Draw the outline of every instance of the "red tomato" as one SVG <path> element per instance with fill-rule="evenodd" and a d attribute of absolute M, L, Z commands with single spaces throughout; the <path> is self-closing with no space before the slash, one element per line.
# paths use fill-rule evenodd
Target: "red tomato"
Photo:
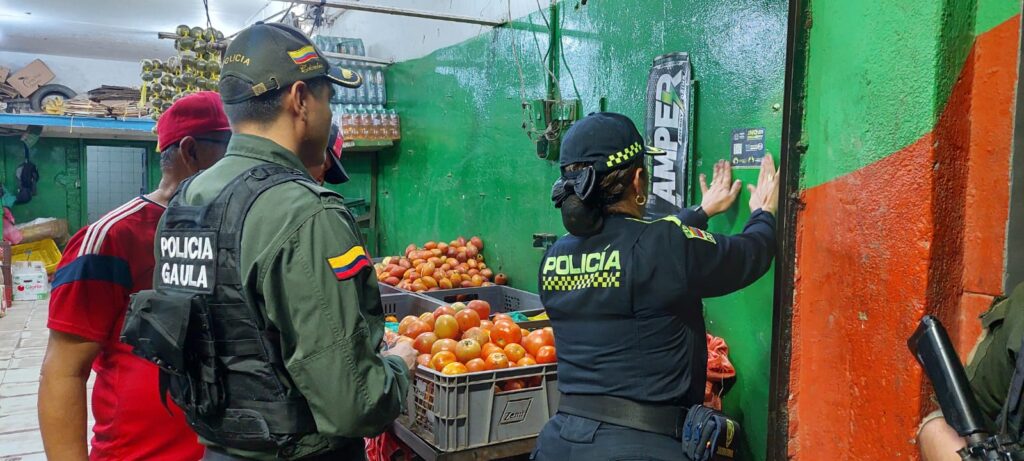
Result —
<path fill-rule="evenodd" d="M 479 315 L 475 310 L 469 309 L 463 309 L 455 314 L 455 318 L 461 331 L 465 332 L 473 328 L 480 326 L 480 319 Z"/>
<path fill-rule="evenodd" d="M 475 327 L 469 329 L 462 334 L 462 339 L 473 339 L 482 345 L 490 342 L 490 333 L 486 330 L 479 327 Z"/>
<path fill-rule="evenodd" d="M 488 370 L 492 370 L 509 368 L 510 364 L 507 356 L 504 353 L 499 352 L 488 355 L 485 361 L 485 364 Z"/>
<path fill-rule="evenodd" d="M 503 348 L 510 344 L 518 343 L 522 340 L 521 329 L 516 325 L 514 323 L 501 321 L 495 324 L 494 328 L 491 333 L 491 340 L 498 346 Z"/>
<path fill-rule="evenodd" d="M 398 330 L 398 334 L 401 335 L 406 336 L 408 331 L 409 326 L 413 320 L 418 320 L 415 316 L 410 315 L 403 318 L 399 325 Z"/>
<path fill-rule="evenodd" d="M 526 385 L 523 379 L 514 379 L 504 382 L 501 387 L 504 392 L 507 392 L 524 389 Z"/>
<path fill-rule="evenodd" d="M 486 364 L 484 360 L 479 358 L 476 358 L 466 362 L 466 366 L 469 372 L 473 372 L 486 371 L 487 369 Z"/>
<path fill-rule="evenodd" d="M 524 328 L 521 328 L 521 337 L 524 338 L 525 338 L 529 335 L 530 331 Z"/>
<path fill-rule="evenodd" d="M 446 365 L 441 371 L 444 375 L 456 375 L 463 374 L 469 372 L 468 367 L 460 362 L 453 362 Z"/>
<path fill-rule="evenodd" d="M 473 359 L 479 358 L 481 355 L 481 345 L 475 339 L 464 339 L 457 344 L 455 351 L 456 356 L 460 362 L 465 363 Z"/>
<path fill-rule="evenodd" d="M 435 355 L 442 351 L 456 352 L 457 346 L 457 342 L 451 339 L 439 339 L 433 343 L 430 352 Z"/>
<path fill-rule="evenodd" d="M 419 335 L 414 341 L 413 347 L 422 354 L 430 353 L 432 347 L 438 339 L 437 335 L 432 332 L 427 332 Z"/>
<path fill-rule="evenodd" d="M 557 362 L 556 351 L 555 347 L 551 346 L 542 346 L 536 355 L 536 360 L 538 364 L 554 363 Z"/>
<path fill-rule="evenodd" d="M 435 324 L 435 320 L 433 316 L 433 314 L 428 312 L 423 314 L 419 317 L 419 319 L 429 325 L 430 329 L 433 330 Z"/>
<path fill-rule="evenodd" d="M 459 324 L 455 317 L 451 315 L 444 314 L 436 318 L 434 328 L 434 333 L 436 333 L 439 338 L 446 339 L 454 339 L 459 337 Z"/>
<path fill-rule="evenodd" d="M 483 320 L 483 318 L 482 318 L 480 326 L 480 328 L 484 329 L 489 331 L 489 330 L 493 329 L 494 324 L 492 321 L 488 320 Z"/>
<path fill-rule="evenodd" d="M 405 336 L 415 339 L 420 335 L 427 332 L 432 331 L 429 325 L 422 321 L 417 319 L 409 323 Z"/>
<path fill-rule="evenodd" d="M 512 343 L 504 346 L 504 352 L 508 358 L 510 362 L 517 362 L 521 359 L 524 358 L 527 352 L 525 348 L 521 345 L 517 343 Z"/>
<path fill-rule="evenodd" d="M 503 348 L 499 347 L 493 343 L 487 343 L 482 346 L 481 353 L 481 357 L 485 358 L 490 355 L 494 353 L 503 353 Z"/>
<path fill-rule="evenodd" d="M 432 368 L 438 371 L 442 371 L 448 364 L 456 362 L 456 357 L 453 352 L 445 351 L 441 351 L 433 356 L 430 363 Z"/>
<path fill-rule="evenodd" d="M 521 342 L 529 354 L 536 356 L 540 348 L 544 346 L 554 346 L 553 338 L 549 338 L 547 334 L 542 330 L 536 330 L 527 335 L 526 338 Z"/>
<path fill-rule="evenodd" d="M 508 315 L 503 313 L 497 313 L 499 314 L 495 314 L 492 320 L 495 324 L 502 320 L 506 320 L 514 323 L 513 319 Z"/>
<path fill-rule="evenodd" d="M 537 362 L 531 357 L 524 357 L 517 361 L 517 366 L 523 367 L 537 365 Z"/>
<path fill-rule="evenodd" d="M 475 311 L 476 311 L 480 319 L 485 319 L 489 318 L 491 309 L 490 305 L 488 302 L 481 300 L 474 300 L 468 303 L 466 307 Z"/>
<path fill-rule="evenodd" d="M 435 320 L 436 321 L 440 316 L 445 315 L 450 315 L 454 316 L 456 312 L 449 306 L 441 306 L 434 310 L 432 314 Z"/>
<path fill-rule="evenodd" d="M 417 356 L 417 363 L 422 366 L 430 368 L 431 367 L 430 363 L 431 361 L 432 355 L 428 353 L 424 353 Z"/>

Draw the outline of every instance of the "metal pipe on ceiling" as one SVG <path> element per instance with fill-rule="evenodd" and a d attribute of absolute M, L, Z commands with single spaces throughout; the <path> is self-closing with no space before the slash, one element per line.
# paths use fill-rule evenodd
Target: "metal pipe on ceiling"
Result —
<path fill-rule="evenodd" d="M 335 0 L 322 2 L 317 0 L 273 0 L 276 1 L 294 3 L 315 6 L 319 6 L 393 15 L 445 21 L 480 25 L 494 27 L 498 27 L 507 23 L 504 21 L 498 21 L 459 15 L 446 14 L 389 7 L 370 5 L 349 1 Z"/>

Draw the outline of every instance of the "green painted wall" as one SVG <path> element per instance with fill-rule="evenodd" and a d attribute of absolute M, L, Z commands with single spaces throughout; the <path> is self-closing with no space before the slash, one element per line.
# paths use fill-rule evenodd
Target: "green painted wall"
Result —
<path fill-rule="evenodd" d="M 828 147 L 802 159 L 803 187 L 813 187 L 836 177 L 856 170 L 910 144 L 932 128 L 936 119 L 936 108 L 944 105 L 945 97 L 936 98 L 936 71 L 942 50 L 936 45 L 936 36 L 941 29 L 942 4 L 933 0 L 914 0 L 894 2 L 853 2 L 815 1 L 811 3 L 813 21 L 809 41 L 811 47 L 808 65 L 806 112 L 807 143 L 815 149 Z M 947 96 L 952 81 L 947 78 L 941 82 Z M 957 71 L 964 59 L 958 56 Z"/>
<path fill-rule="evenodd" d="M 533 232 L 564 233 L 558 212 L 549 203 L 550 186 L 558 175 L 557 164 L 537 159 L 534 146 L 521 130 L 520 91 L 530 100 L 545 95 L 545 77 L 538 50 L 549 48 L 542 15 L 535 13 L 504 27 L 417 60 L 396 64 L 388 72 L 389 95 L 403 116 L 403 139 L 394 150 L 381 156 L 380 183 L 380 231 L 384 253 L 398 253 L 409 243 L 476 233 L 485 239 L 488 264 L 509 274 L 514 286 L 534 291 L 541 252 L 530 247 Z M 678 0 L 641 2 L 593 2 L 577 8 L 577 2 L 562 2 L 564 63 L 572 72 L 586 113 L 598 110 L 600 98 L 607 98 L 607 110 L 626 113 L 642 126 L 647 75 L 653 58 L 665 52 L 690 51 L 696 81 L 694 140 L 699 172 L 709 173 L 714 161 L 729 155 L 732 128 L 766 127 L 769 151 L 779 152 L 782 112 L 772 107 L 783 102 L 787 1 Z M 739 417 L 747 433 L 748 459 L 765 459 L 773 284 L 771 273 L 756 284 L 736 294 L 706 301 L 709 330 L 730 342 L 732 360 L 739 370 L 739 380 L 725 398 L 726 412 Z M 736 208 L 711 222 L 712 231 L 739 232 L 749 214 L 745 190 Z M 560 90 L 566 99 L 576 96 L 568 71 L 562 68 Z M 745 182 L 756 179 L 756 170 L 739 170 L 735 175 Z M 526 82 L 520 86 L 520 67 Z"/>
<path fill-rule="evenodd" d="M 154 142 L 136 142 L 55 138 L 41 138 L 31 151 L 31 158 L 41 174 L 37 187 L 37 195 L 28 203 L 14 205 L 11 210 L 19 224 L 41 217 L 56 217 L 68 220 L 69 230 L 72 234 L 86 224 L 88 214 L 86 207 L 85 172 L 84 168 L 86 147 L 90 145 L 101 145 L 142 147 L 151 152 L 149 166 L 151 189 L 159 181 L 159 157 L 154 151 Z M 13 192 L 17 191 L 16 169 L 24 160 L 23 146 L 18 137 L 0 137 L 0 177 L 4 187 Z"/>
<path fill-rule="evenodd" d="M 1002 23 L 1012 16 L 1021 13 L 1021 2 L 1018 0 L 977 0 L 977 17 L 975 25 L 975 33 L 981 34 L 989 30 Z"/>

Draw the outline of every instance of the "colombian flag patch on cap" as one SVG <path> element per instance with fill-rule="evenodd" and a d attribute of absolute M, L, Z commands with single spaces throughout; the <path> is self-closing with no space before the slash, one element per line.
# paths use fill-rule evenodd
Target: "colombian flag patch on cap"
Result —
<path fill-rule="evenodd" d="M 369 257 L 364 247 L 360 246 L 355 246 L 343 254 L 327 259 L 328 263 L 338 280 L 346 280 L 352 278 L 364 268 L 370 266 L 371 262 Z"/>
<path fill-rule="evenodd" d="M 292 60 L 297 64 L 303 64 L 313 59 L 318 57 L 315 50 L 313 46 L 306 46 L 297 50 L 291 51 L 287 51 Z"/>

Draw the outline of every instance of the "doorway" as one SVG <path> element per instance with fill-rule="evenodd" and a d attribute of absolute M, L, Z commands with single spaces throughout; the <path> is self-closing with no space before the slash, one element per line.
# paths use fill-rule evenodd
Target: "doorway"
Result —
<path fill-rule="evenodd" d="M 145 149 L 140 147 L 86 146 L 86 206 L 88 222 L 93 223 L 107 213 L 128 201 L 145 193 L 147 182 L 147 164 Z"/>

